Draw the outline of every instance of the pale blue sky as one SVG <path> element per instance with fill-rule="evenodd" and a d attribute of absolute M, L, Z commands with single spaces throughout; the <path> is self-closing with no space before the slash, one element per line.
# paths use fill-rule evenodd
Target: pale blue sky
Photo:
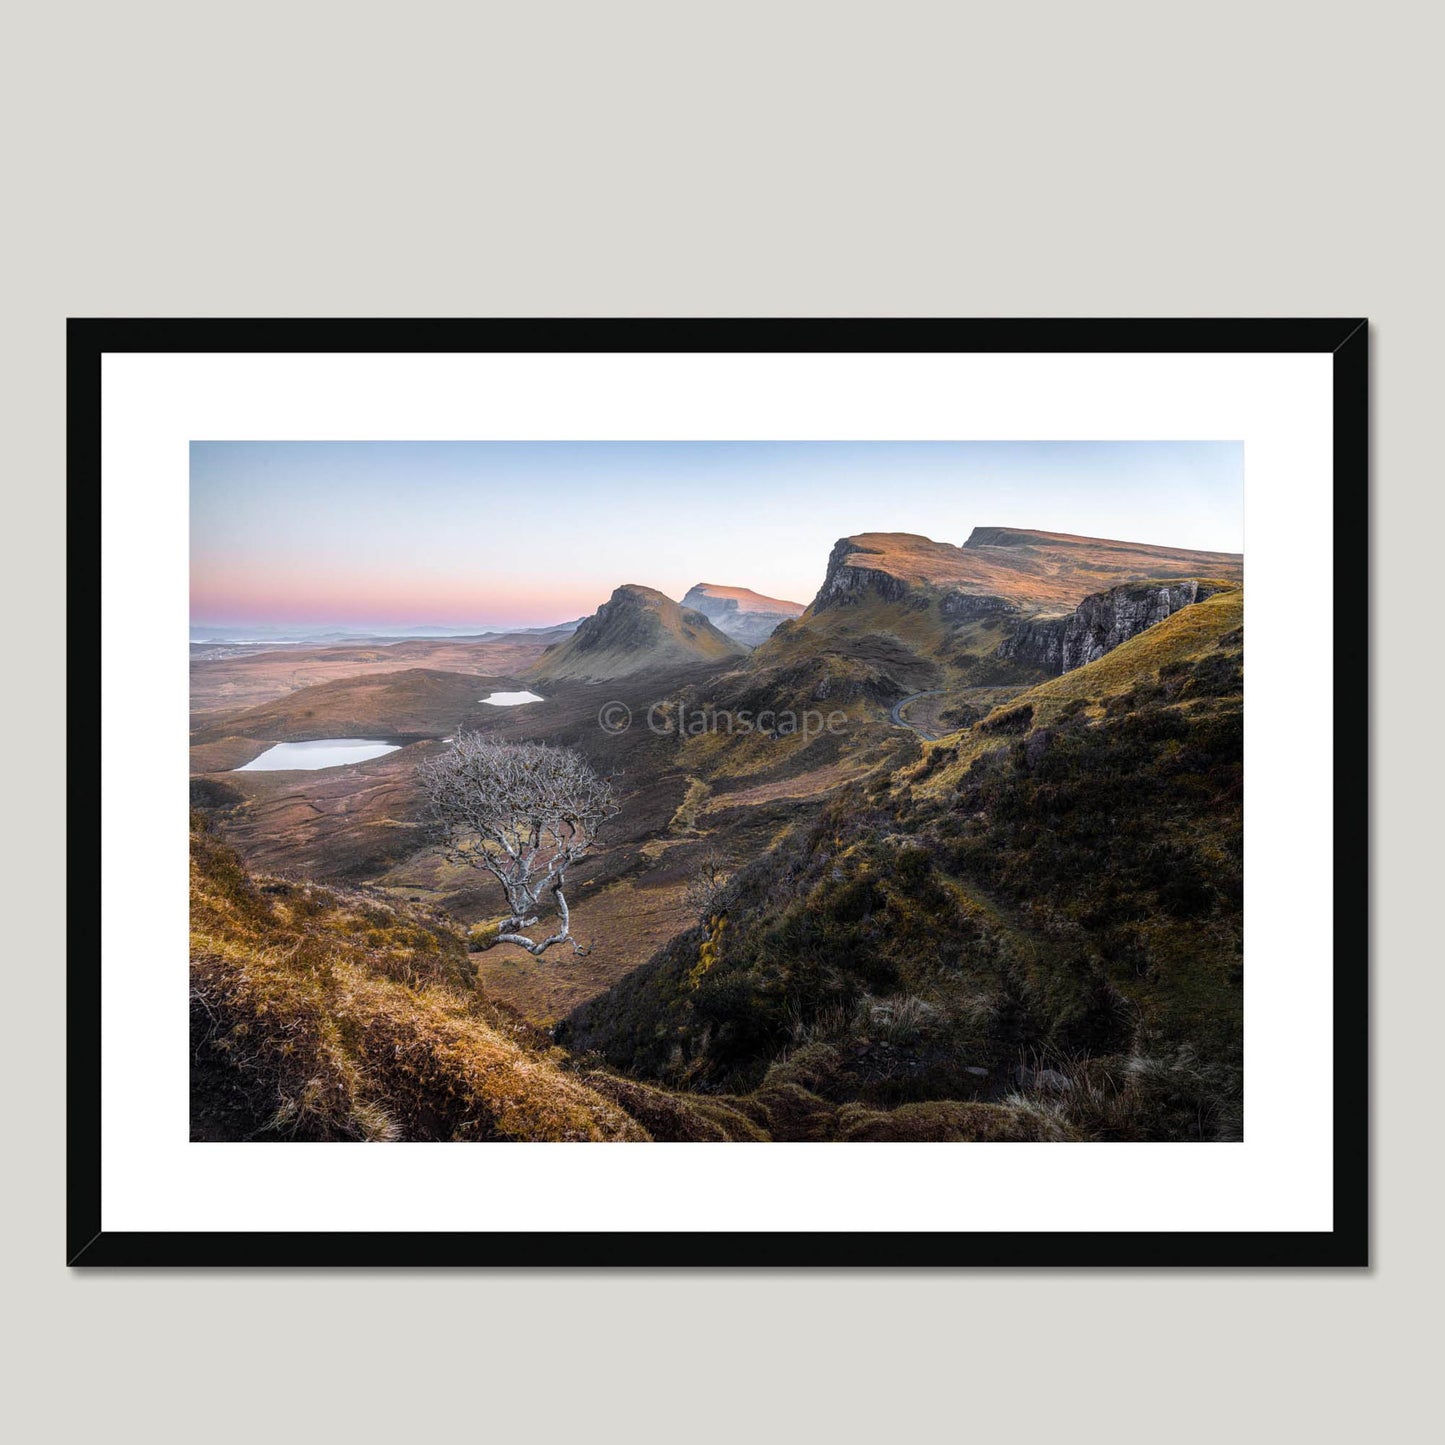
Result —
<path fill-rule="evenodd" d="M 737 585 L 807 604 L 820 584 L 830 546 L 841 536 L 867 531 L 910 531 L 958 544 L 978 525 L 1016 526 L 1211 550 L 1243 551 L 1243 447 L 1229 442 L 618 442 L 195 442 L 191 446 L 192 620 L 196 623 L 537 625 L 590 613 L 620 582 L 642 582 L 677 598 L 696 582 Z"/>

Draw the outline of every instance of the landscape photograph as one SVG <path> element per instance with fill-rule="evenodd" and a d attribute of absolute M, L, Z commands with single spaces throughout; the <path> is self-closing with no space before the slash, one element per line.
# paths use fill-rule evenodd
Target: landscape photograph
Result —
<path fill-rule="evenodd" d="M 1230 441 L 210 441 L 190 448 L 190 1140 L 198 1142 L 1230 1143 L 1244 1139 L 1243 870 L 1244 447 Z"/>

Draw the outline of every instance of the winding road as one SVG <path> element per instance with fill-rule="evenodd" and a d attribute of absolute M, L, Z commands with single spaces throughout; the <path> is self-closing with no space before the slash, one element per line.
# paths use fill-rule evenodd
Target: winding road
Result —
<path fill-rule="evenodd" d="M 945 690 L 939 689 L 907 695 L 891 706 L 889 715 L 891 723 L 897 726 L 909 727 L 925 740 L 936 741 L 939 735 L 909 722 L 903 716 L 903 710 L 920 698 L 942 694 Z"/>

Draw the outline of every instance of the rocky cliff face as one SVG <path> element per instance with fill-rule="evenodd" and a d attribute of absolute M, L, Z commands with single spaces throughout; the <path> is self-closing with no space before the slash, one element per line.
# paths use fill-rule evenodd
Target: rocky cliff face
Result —
<path fill-rule="evenodd" d="M 865 593 L 871 591 L 889 601 L 901 601 L 910 591 L 908 583 L 891 572 L 848 561 L 850 557 L 861 555 L 875 555 L 870 549 L 851 538 L 842 538 L 836 542 L 830 554 L 824 581 L 812 605 L 814 613 L 856 601 Z"/>
<path fill-rule="evenodd" d="M 936 597 L 940 617 L 949 624 L 961 624 L 984 618 L 1000 618 L 1018 614 L 1019 608 L 1009 599 L 983 591 L 974 591 L 950 584 L 949 564 L 954 556 L 962 556 L 962 550 L 900 533 L 898 539 L 903 545 L 890 552 L 885 545 L 871 545 L 872 541 L 886 544 L 891 538 L 841 538 L 832 549 L 823 585 L 813 604 L 813 613 L 857 602 L 867 593 L 896 604 L 923 594 Z M 874 566 L 862 559 L 877 557 L 880 565 Z"/>
<path fill-rule="evenodd" d="M 977 616 L 986 612 L 1055 613 L 1078 607 L 1085 597 L 1132 579 L 1151 579 L 1164 582 L 1209 578 L 1232 582 L 1242 581 L 1242 559 L 1238 555 L 997 527 L 980 527 L 960 546 L 909 533 L 865 532 L 841 539 L 832 550 L 824 583 L 812 607 L 813 614 L 872 595 L 896 602 L 917 591 L 937 597 L 952 593 L 950 604 L 962 616 Z"/>
<path fill-rule="evenodd" d="M 750 589 L 698 583 L 683 597 L 682 606 L 702 614 L 719 630 L 748 647 L 755 647 L 768 638 L 784 622 L 800 616 L 805 609 L 801 604 L 758 594 Z"/>
<path fill-rule="evenodd" d="M 1192 579 L 1184 581 L 1127 584 L 1086 597 L 1072 614 L 1023 622 L 998 648 L 1000 658 L 1028 663 L 1060 675 L 1094 661 L 1116 647 L 1182 609 L 1223 590 L 1217 585 Z"/>
<path fill-rule="evenodd" d="M 1003 617 L 1017 614 L 1019 610 L 1016 605 L 1004 598 L 996 596 L 953 591 L 940 598 L 939 609 L 943 617 L 952 622 L 968 621 L 984 617 Z"/>
<path fill-rule="evenodd" d="M 779 625 L 750 658 L 745 670 L 755 679 L 765 673 L 791 676 L 801 661 L 822 657 L 829 666 L 860 665 L 876 695 L 895 697 L 912 691 L 1034 683 L 1095 659 L 1129 637 L 1242 576 L 1240 558 L 1164 547 L 1003 528 L 980 528 L 963 547 L 902 531 L 861 533 L 839 539 L 832 548 L 821 588 L 802 618 Z"/>

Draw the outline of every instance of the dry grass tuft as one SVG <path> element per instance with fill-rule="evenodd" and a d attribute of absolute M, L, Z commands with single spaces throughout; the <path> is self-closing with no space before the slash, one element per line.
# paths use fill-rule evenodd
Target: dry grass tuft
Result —
<path fill-rule="evenodd" d="M 546 1036 L 480 994 L 462 936 L 436 921 L 344 891 L 251 878 L 231 851 L 195 831 L 191 858 L 191 986 L 199 1068 L 226 1071 L 254 1101 L 263 1124 L 250 1137 L 319 1140 L 647 1140 L 649 1134 L 624 1109 L 565 1070 L 563 1057 Z"/>

